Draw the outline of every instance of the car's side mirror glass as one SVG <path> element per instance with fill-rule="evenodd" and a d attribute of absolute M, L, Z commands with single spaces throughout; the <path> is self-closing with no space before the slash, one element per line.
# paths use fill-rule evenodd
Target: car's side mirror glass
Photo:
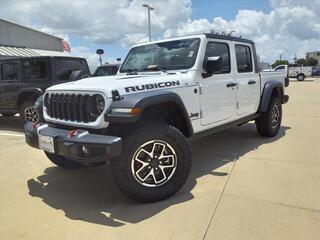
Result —
<path fill-rule="evenodd" d="M 208 74 L 212 74 L 216 72 L 220 72 L 222 69 L 222 58 L 219 56 L 211 56 L 213 57 L 208 57 L 205 65 L 205 69 Z"/>

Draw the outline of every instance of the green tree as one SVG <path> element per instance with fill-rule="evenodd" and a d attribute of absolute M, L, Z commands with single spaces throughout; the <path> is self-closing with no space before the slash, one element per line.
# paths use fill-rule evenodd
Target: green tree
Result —
<path fill-rule="evenodd" d="M 306 64 L 306 60 L 303 58 L 299 59 L 295 62 L 299 65 L 301 65 L 301 64 L 305 66 Z"/>
<path fill-rule="evenodd" d="M 271 64 L 272 68 L 275 68 L 280 65 L 289 65 L 289 62 L 286 60 L 276 60 L 272 65 Z"/>

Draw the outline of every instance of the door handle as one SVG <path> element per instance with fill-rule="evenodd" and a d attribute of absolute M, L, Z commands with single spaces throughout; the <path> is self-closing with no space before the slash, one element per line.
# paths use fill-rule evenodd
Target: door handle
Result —
<path fill-rule="evenodd" d="M 233 82 L 230 82 L 226 84 L 226 87 L 230 88 L 228 87 L 233 87 L 237 86 L 237 84 Z"/>
<path fill-rule="evenodd" d="M 249 80 L 248 83 L 250 85 L 255 84 L 257 82 L 253 80 Z"/>

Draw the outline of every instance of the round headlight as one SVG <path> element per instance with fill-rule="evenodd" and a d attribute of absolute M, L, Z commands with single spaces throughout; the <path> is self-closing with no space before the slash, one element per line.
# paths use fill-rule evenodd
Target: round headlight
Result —
<path fill-rule="evenodd" d="M 98 113 L 101 114 L 104 110 L 105 106 L 105 102 L 103 96 L 101 95 L 97 95 L 95 99 L 96 107 Z"/>

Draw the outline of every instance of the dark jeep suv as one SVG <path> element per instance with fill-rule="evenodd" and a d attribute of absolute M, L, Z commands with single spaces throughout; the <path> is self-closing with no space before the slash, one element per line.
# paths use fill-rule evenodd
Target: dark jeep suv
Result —
<path fill-rule="evenodd" d="M 34 122 L 39 122 L 39 114 L 34 105 L 37 98 L 42 95 L 45 89 L 53 85 L 65 82 L 78 80 L 82 78 L 90 76 L 90 71 L 86 59 L 82 58 L 68 57 L 62 57 L 25 57 L 0 60 L 0 113 L 4 116 L 12 116 L 19 112 L 22 121 L 27 122 L 31 121 Z"/>

